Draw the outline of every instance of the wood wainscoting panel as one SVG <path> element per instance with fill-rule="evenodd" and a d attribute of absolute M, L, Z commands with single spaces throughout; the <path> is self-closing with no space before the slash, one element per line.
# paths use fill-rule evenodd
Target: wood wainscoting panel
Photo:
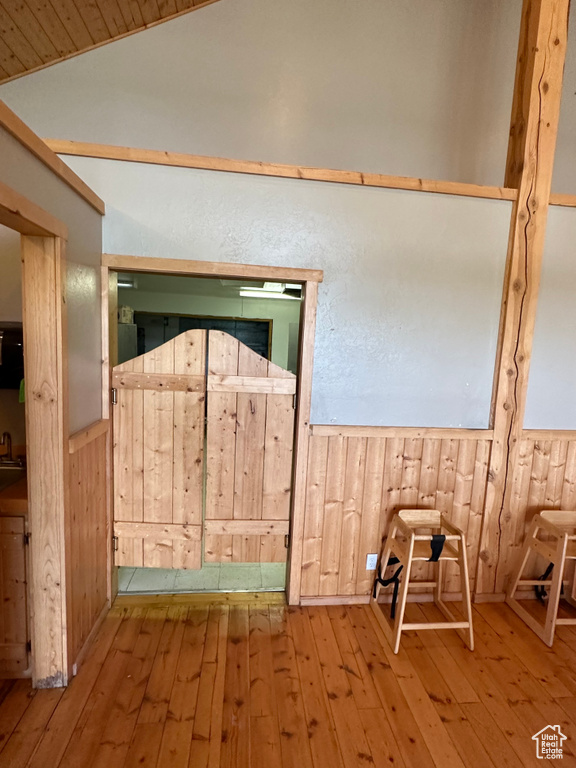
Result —
<path fill-rule="evenodd" d="M 71 669 L 107 603 L 108 557 L 110 544 L 107 519 L 107 430 L 101 432 L 92 440 L 70 454 L 69 467 L 69 484 L 70 488 L 67 526 L 69 530 L 70 549 L 67 555 L 68 645 L 69 665 Z"/>
<path fill-rule="evenodd" d="M 0 598 L 2 602 L 2 609 L 0 619 L 0 679 L 21 677 L 31 673 L 28 669 L 28 613 L 26 575 L 26 547 L 24 543 L 25 529 L 25 518 L 21 516 L 7 517 L 0 517 Z"/>
<path fill-rule="evenodd" d="M 366 555 L 380 552 L 382 538 L 393 515 L 400 509 L 410 507 L 439 509 L 467 533 L 469 567 L 473 578 L 477 561 L 491 443 L 491 434 L 487 429 L 483 440 L 477 430 L 462 438 L 462 430 L 435 430 L 436 437 L 413 438 L 414 431 L 397 428 L 395 437 L 381 437 L 372 431 L 363 437 L 359 427 L 348 437 L 339 427 L 322 427 L 319 435 L 313 426 L 309 446 L 302 572 L 302 598 L 349 595 L 366 596 L 371 590 L 375 573 L 366 569 Z M 444 585 L 447 592 L 459 592 L 457 568 L 446 567 Z M 430 566 L 418 565 L 416 576 L 425 579 Z"/>
<path fill-rule="evenodd" d="M 576 510 L 576 437 L 575 433 L 552 432 L 546 433 L 527 430 L 523 433 L 513 474 L 510 506 L 505 512 L 504 522 L 507 530 L 507 547 L 502 551 L 496 572 L 496 593 L 505 591 L 510 573 L 514 567 L 527 531 L 534 515 L 545 509 Z M 527 565 L 533 577 L 539 577 L 549 564 L 540 557 Z M 571 577 L 574 563 L 567 564 L 565 576 Z"/>

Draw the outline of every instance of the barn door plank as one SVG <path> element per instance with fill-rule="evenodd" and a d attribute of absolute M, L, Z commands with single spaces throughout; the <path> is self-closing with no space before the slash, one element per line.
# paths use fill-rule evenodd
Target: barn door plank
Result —
<path fill-rule="evenodd" d="M 174 391 L 173 449 L 174 453 L 173 472 L 173 524 L 190 524 L 201 529 L 203 514 L 204 450 L 204 429 L 205 393 L 204 386 L 200 392 Z M 198 338 L 181 334 L 174 339 L 174 373 L 188 376 L 205 376 L 206 358 L 206 343 L 204 334 Z M 174 541 L 173 550 L 173 568 L 195 568 L 201 560 L 201 542 L 199 538 L 192 540 L 182 540 Z"/>
<path fill-rule="evenodd" d="M 145 389 L 144 396 L 144 522 L 149 523 L 172 523 L 173 457 L 174 393 Z M 144 561 L 148 567 L 173 568 L 173 562 L 171 542 L 167 539 L 150 538 L 144 539 Z M 144 358 L 144 373 L 174 373 L 174 344 L 164 344 L 149 353 Z"/>
<path fill-rule="evenodd" d="M 210 392 L 207 402 L 207 420 L 206 519 L 233 519 L 234 507 L 234 492 L 237 407 L 237 394 L 233 392 Z M 210 331 L 208 335 L 208 381 L 212 375 L 224 374 L 238 376 L 239 341 L 222 332 Z M 210 562 L 221 562 L 232 561 L 232 535 L 215 536 L 211 534 L 205 534 L 205 561 Z"/>
<path fill-rule="evenodd" d="M 266 424 L 266 404 L 267 398 L 266 394 L 240 392 L 237 396 L 236 465 L 234 491 L 234 520 L 262 520 L 262 512 L 264 469 L 264 448 Z M 238 376 L 267 376 L 268 361 L 257 355 L 245 345 L 239 344 Z M 233 536 L 233 561 L 238 562 L 260 562 L 260 544 L 259 537 L 248 535 Z"/>
<path fill-rule="evenodd" d="M 266 399 L 266 428 L 265 432 L 262 518 L 266 520 L 290 520 L 290 514 L 294 431 L 294 404 L 293 397 L 271 394 Z M 262 562 L 284 562 L 286 555 L 284 543 L 277 537 L 262 537 L 260 542 Z M 268 366 L 268 376 L 276 378 L 294 379 L 294 375 L 269 361 Z"/>

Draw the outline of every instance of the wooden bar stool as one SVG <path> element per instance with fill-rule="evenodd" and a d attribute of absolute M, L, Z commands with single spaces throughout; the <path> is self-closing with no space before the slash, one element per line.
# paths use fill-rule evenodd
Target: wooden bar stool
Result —
<path fill-rule="evenodd" d="M 522 549 L 518 565 L 512 577 L 505 601 L 519 617 L 550 647 L 553 643 L 556 625 L 576 625 L 576 618 L 561 618 L 557 616 L 566 560 L 576 560 L 576 511 L 545 510 L 537 514 L 533 519 Z M 543 624 L 516 599 L 515 594 L 518 588 L 527 586 L 532 587 L 550 587 L 545 620 Z M 533 553 L 537 553 L 547 560 L 552 567 L 552 576 L 548 579 L 521 579 L 529 558 Z M 576 608 L 576 601 L 573 587 L 571 596 L 563 596 L 568 603 Z M 547 536 L 547 540 L 538 539 L 541 534 Z"/>
<path fill-rule="evenodd" d="M 402 631 L 410 630 L 437 629 L 449 628 L 458 630 L 471 651 L 474 647 L 471 604 L 466 549 L 465 534 L 445 518 L 439 510 L 403 510 L 394 516 L 389 533 L 385 541 L 380 561 L 379 575 L 374 584 L 372 602 L 377 602 L 382 587 L 394 583 L 394 592 L 391 615 L 394 620 L 394 653 L 398 653 Z M 448 619 L 444 622 L 405 623 L 404 616 L 409 587 L 430 587 L 434 589 L 434 602 Z M 465 621 L 457 619 L 442 600 L 442 585 L 443 565 L 445 561 L 457 562 L 459 566 L 462 597 L 467 617 Z M 415 561 L 437 563 L 436 581 L 410 581 L 412 565 Z M 389 564 L 396 569 L 393 578 L 386 580 L 381 577 Z M 398 594 L 398 606 L 394 605 Z"/>

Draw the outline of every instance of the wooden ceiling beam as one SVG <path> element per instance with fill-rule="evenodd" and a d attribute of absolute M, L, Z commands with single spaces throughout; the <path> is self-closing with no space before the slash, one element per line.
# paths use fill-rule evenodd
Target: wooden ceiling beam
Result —
<path fill-rule="evenodd" d="M 541 268 L 557 136 L 568 29 L 569 0 L 524 0 L 515 85 L 513 119 L 514 127 L 506 181 L 517 181 L 518 197 L 513 206 L 502 303 L 498 354 L 495 371 L 491 425 L 494 431 L 477 579 L 477 593 L 501 592 L 505 587 L 501 555 L 511 543 L 511 499 L 515 469 L 522 432 Z"/>

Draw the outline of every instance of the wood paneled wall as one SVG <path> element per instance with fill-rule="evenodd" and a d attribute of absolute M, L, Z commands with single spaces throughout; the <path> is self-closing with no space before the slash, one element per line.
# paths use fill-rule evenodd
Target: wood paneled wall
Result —
<path fill-rule="evenodd" d="M 495 584 L 482 582 L 482 568 L 476 583 L 481 530 L 484 517 L 492 432 L 440 429 L 312 426 L 310 439 L 303 549 L 302 598 L 363 597 L 369 595 L 375 573 L 365 569 L 367 554 L 380 552 L 382 538 L 394 513 L 403 507 L 436 508 L 448 514 L 451 520 L 466 532 L 472 592 L 482 600 L 484 595 L 504 593 L 532 517 L 542 509 L 576 510 L 576 431 L 524 431 L 513 476 L 511 502 L 501 520 L 501 541 Z M 444 586 L 447 593 L 458 593 L 457 568 L 448 568 Z M 540 575 L 548 564 L 541 560 L 531 563 L 532 576 Z M 425 577 L 427 566 L 421 566 L 415 577 Z M 572 577 L 572 568 L 565 576 Z"/>
<path fill-rule="evenodd" d="M 312 427 L 308 464 L 306 509 L 303 546 L 302 597 L 363 596 L 369 595 L 375 573 L 365 569 L 367 554 L 380 552 L 381 540 L 394 513 L 399 509 L 410 507 L 437 508 L 448 514 L 451 520 L 467 532 L 469 565 L 473 580 L 477 562 L 491 445 L 491 431 L 390 429 L 386 428 Z M 445 587 L 448 592 L 458 592 L 457 572 L 447 568 Z"/>
<path fill-rule="evenodd" d="M 67 616 L 69 669 L 76 662 L 88 638 L 108 604 L 108 579 L 110 536 L 108 518 L 107 487 L 107 468 L 108 434 L 100 429 L 103 422 L 98 422 L 93 429 L 79 433 L 70 440 L 69 475 L 69 497 L 67 507 Z"/>
<path fill-rule="evenodd" d="M 506 589 L 508 577 L 515 564 L 526 533 L 533 516 L 543 509 L 576 510 L 576 432 L 539 432 L 525 431 L 521 440 L 514 472 L 510 505 L 505 511 L 501 525 L 501 543 L 496 578 L 495 593 L 501 593 Z M 539 576 L 549 564 L 541 560 L 529 565 L 533 576 Z"/>

